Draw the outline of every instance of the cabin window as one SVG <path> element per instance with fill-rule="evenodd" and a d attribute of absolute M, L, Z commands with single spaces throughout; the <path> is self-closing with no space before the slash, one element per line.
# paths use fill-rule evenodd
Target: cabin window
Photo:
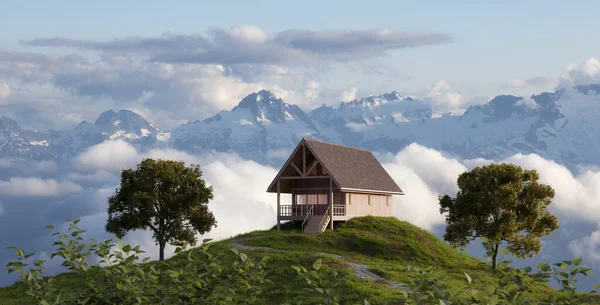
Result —
<path fill-rule="evenodd" d="M 296 204 L 299 205 L 305 205 L 307 204 L 307 200 L 306 195 L 302 194 L 297 194 L 296 197 Z"/>
<path fill-rule="evenodd" d="M 328 204 L 328 198 L 327 194 L 297 194 L 296 197 L 296 204 L 300 205 L 304 205 L 309 204 L 307 205 L 322 204 Z"/>
<path fill-rule="evenodd" d="M 319 162 L 315 167 L 314 164 L 319 161 L 315 160 L 313 162 L 312 161 L 308 167 L 309 168 L 313 168 L 309 171 L 311 172 L 307 175 L 315 176 L 318 175 L 327 175 L 327 171 Z"/>

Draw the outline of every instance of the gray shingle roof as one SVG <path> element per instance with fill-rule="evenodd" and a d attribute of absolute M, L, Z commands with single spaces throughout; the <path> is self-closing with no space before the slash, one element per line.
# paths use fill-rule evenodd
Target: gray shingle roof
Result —
<path fill-rule="evenodd" d="M 321 141 L 307 139 L 303 139 L 300 143 L 298 147 L 300 147 L 303 141 L 309 149 L 321 163 L 339 187 L 343 190 L 351 191 L 380 192 L 399 194 L 404 193 L 370 151 Z M 269 187 L 268 192 L 276 192 L 276 177 Z M 282 174 L 284 169 L 278 175 Z M 292 171 L 286 170 L 288 173 Z"/>

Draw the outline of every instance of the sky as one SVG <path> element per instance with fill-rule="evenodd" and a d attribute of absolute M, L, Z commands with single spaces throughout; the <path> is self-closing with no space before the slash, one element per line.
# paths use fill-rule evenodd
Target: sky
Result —
<path fill-rule="evenodd" d="M 440 85 L 461 95 L 460 111 L 472 104 L 483 103 L 500 94 L 528 95 L 554 90 L 562 78 L 567 78 L 569 66 L 581 64 L 597 55 L 600 41 L 590 38 L 590 30 L 599 26 L 594 9 L 598 4 L 593 1 L 566 2 L 562 1 L 505 1 L 501 3 L 462 1 L 305 1 L 293 3 L 279 1 L 217 2 L 182 1 L 175 5 L 162 1 L 108 1 L 96 2 L 64 1 L 59 4 L 41 1 L 3 1 L 0 13 L 0 26 L 5 30 L 0 40 L 0 71 L 0 109 L 35 129 L 72 127 L 82 119 L 94 120 L 99 113 L 109 108 L 132 108 L 165 129 L 171 129 L 185 122 L 205 118 L 223 109 L 230 109 L 246 95 L 267 88 L 286 101 L 310 110 L 323 104 L 337 105 L 342 100 L 395 91 L 408 95 L 421 95 Z M 32 109 L 41 110 L 33 104 L 46 104 L 61 99 L 60 116 L 34 115 Z M 187 104 L 179 113 L 173 110 L 172 103 Z"/>
<path fill-rule="evenodd" d="M 10 116 L 26 129 L 69 129 L 83 120 L 93 121 L 106 109 L 132 109 L 162 129 L 171 130 L 184 123 L 208 117 L 224 109 L 232 109 L 245 95 L 265 89 L 307 111 L 324 104 L 333 105 L 374 94 L 397 91 L 402 95 L 423 97 L 436 113 L 461 113 L 470 106 L 487 102 L 500 93 L 527 96 L 569 85 L 600 83 L 600 43 L 592 30 L 600 28 L 597 13 L 600 4 L 594 1 L 506 1 L 495 3 L 487 1 L 263 1 L 180 1 L 176 4 L 159 1 L 60 1 L 4 1 L 0 5 L 0 116 Z M 215 187 L 216 198 L 210 205 L 221 224 L 209 237 L 223 238 L 251 230 L 270 228 L 275 216 L 274 197 L 263 190 L 279 169 L 227 154 L 194 156 L 168 148 L 142 152 L 123 141 L 101 143 L 67 160 L 15 164 L 0 158 L 0 232 L 15 231 L 19 234 L 0 235 L 0 246 L 17 244 L 44 257 L 52 250 L 44 224 L 62 225 L 67 218 L 83 218 L 81 226 L 89 230 L 89 237 L 105 238 L 106 198 L 114 191 L 122 168 L 132 167 L 144 157 L 174 158 L 201 164 L 208 182 Z M 402 200 L 395 199 L 397 217 L 439 234 L 444 221 L 438 210 L 437 195 L 456 191 L 455 179 L 461 172 L 483 163 L 508 161 L 539 170 L 541 179 L 556 186 L 557 196 L 552 208 L 564 219 L 562 228 L 541 258 L 545 261 L 582 256 L 597 269 L 600 265 L 600 220 L 597 203 L 600 173 L 596 167 L 576 174 L 561 165 L 534 155 L 516 155 L 504 160 L 462 160 L 414 143 L 393 155 L 378 157 L 401 187 L 412 191 Z M 136 232 L 127 236 L 127 241 L 154 248 L 149 232 Z M 0 248 L 0 264 L 6 263 L 13 253 Z M 0 287 L 13 279 L 0 275 Z M 236 192 L 241 184 L 247 189 Z"/>

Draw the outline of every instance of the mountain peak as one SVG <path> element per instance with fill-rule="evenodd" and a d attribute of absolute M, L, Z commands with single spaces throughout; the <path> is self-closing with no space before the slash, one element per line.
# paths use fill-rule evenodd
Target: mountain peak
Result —
<path fill-rule="evenodd" d="M 3 116 L 1 117 L 0 118 L 0 130 L 6 130 L 10 132 L 14 132 L 17 133 L 21 131 L 21 128 L 19 124 L 14 120 L 10 118 Z"/>
<path fill-rule="evenodd" d="M 128 137 L 143 136 L 159 131 L 157 129 L 140 115 L 130 110 L 121 110 L 117 111 L 111 110 L 107 110 L 100 115 L 94 124 L 101 129 L 103 133 L 108 135 L 111 137 L 118 137 L 123 136 Z"/>
<path fill-rule="evenodd" d="M 237 107 L 240 108 L 248 108 L 252 109 L 254 107 L 258 104 L 262 104 L 266 103 L 271 105 L 274 103 L 285 104 L 282 99 L 277 99 L 275 95 L 269 91 L 265 90 L 260 90 L 259 92 L 255 92 L 246 96 L 245 98 L 241 100 Z"/>
<path fill-rule="evenodd" d="M 248 109 L 253 114 L 256 121 L 260 123 L 269 122 L 280 123 L 286 120 L 297 118 L 297 116 L 305 117 L 306 116 L 302 110 L 298 106 L 286 104 L 281 98 L 277 98 L 274 94 L 266 90 L 260 90 L 259 92 L 255 92 L 245 97 L 237 106 L 232 109 L 232 111 L 236 111 L 238 109 Z"/>

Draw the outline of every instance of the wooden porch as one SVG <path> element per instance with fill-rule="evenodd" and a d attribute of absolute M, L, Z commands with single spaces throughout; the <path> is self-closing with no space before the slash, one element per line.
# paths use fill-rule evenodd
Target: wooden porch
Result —
<path fill-rule="evenodd" d="M 346 206 L 342 204 L 333 204 L 333 213 L 329 213 L 330 206 L 323 204 L 308 204 L 306 205 L 280 205 L 279 213 L 278 214 L 280 220 L 303 220 L 309 215 L 314 215 L 318 216 L 327 215 L 333 215 L 333 221 L 344 221 L 350 218 L 346 214 Z"/>

